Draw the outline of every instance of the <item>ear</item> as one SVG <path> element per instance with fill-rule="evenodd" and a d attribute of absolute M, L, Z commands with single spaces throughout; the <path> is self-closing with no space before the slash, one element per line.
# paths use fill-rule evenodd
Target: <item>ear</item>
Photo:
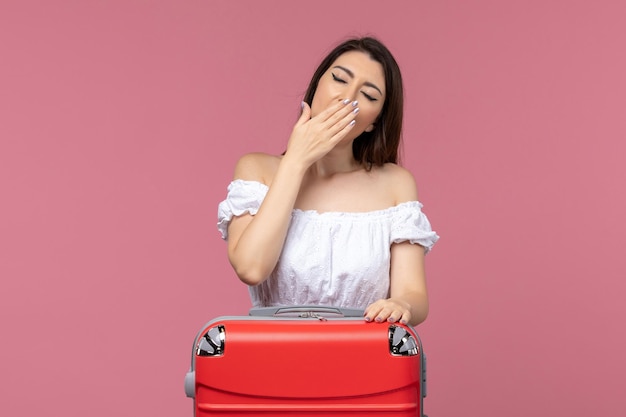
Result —
<path fill-rule="evenodd" d="M 375 125 L 374 124 L 370 124 L 365 130 L 365 132 L 371 132 L 375 129 Z"/>

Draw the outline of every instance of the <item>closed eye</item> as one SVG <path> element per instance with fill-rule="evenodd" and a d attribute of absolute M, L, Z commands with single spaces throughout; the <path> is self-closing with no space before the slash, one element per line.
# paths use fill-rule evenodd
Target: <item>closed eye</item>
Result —
<path fill-rule="evenodd" d="M 346 81 L 338 77 L 333 73 L 331 73 L 332 76 L 334 81 L 340 82 L 341 83 L 345 83 L 343 84 L 347 83 Z"/>
<path fill-rule="evenodd" d="M 365 99 L 368 99 L 370 101 L 377 101 L 377 99 L 371 96 L 364 92 L 361 93 L 367 98 Z"/>

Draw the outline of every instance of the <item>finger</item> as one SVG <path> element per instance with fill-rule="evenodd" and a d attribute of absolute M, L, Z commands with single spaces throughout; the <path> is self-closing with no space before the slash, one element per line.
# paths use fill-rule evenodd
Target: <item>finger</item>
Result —
<path fill-rule="evenodd" d="M 369 322 L 373 321 L 375 317 L 379 314 L 380 310 L 380 309 L 376 303 L 374 303 L 369 306 L 365 309 L 364 316 L 365 320 Z"/>
<path fill-rule="evenodd" d="M 326 127 L 330 129 L 347 120 L 349 121 L 356 116 L 359 111 L 358 103 L 355 101 L 350 104 L 345 105 L 339 109 L 327 118 L 323 123 Z"/>
<path fill-rule="evenodd" d="M 378 313 L 374 319 L 375 322 L 383 322 L 387 320 L 390 316 L 392 311 L 387 307 L 383 307 Z"/>
<path fill-rule="evenodd" d="M 346 136 L 349 131 L 353 128 L 356 123 L 353 113 L 344 118 L 341 122 L 335 125 L 330 131 L 333 136 L 331 137 L 330 142 L 338 142 Z"/>
<path fill-rule="evenodd" d="M 330 106 L 319 114 L 319 119 L 323 122 L 333 124 L 342 117 L 336 117 L 337 113 L 348 113 L 356 106 L 351 106 L 351 101 L 348 99 L 340 99 L 335 103 Z"/>
<path fill-rule="evenodd" d="M 307 102 L 302 101 L 301 105 L 302 107 L 302 111 L 300 116 L 296 123 L 296 126 L 302 125 L 304 123 L 309 120 L 310 120 L 311 116 L 311 109 Z"/>
<path fill-rule="evenodd" d="M 402 315 L 399 321 L 402 324 L 406 325 L 410 322 L 411 316 L 411 315 L 410 311 L 405 311 Z"/>
<path fill-rule="evenodd" d="M 411 316 L 410 310 L 400 307 L 396 307 L 398 308 L 393 309 L 386 321 L 394 323 L 398 322 L 402 324 L 406 324 L 410 322 Z"/>
<path fill-rule="evenodd" d="M 388 322 L 393 323 L 399 322 L 404 324 L 402 320 L 405 320 L 405 312 L 401 309 L 394 309 L 390 314 L 388 318 L 387 319 Z"/>
<path fill-rule="evenodd" d="M 322 123 L 323 128 L 327 130 L 330 135 L 330 139 L 333 140 L 335 135 L 339 134 L 342 136 L 356 124 L 356 117 L 360 110 L 359 107 L 353 107 L 349 104 L 346 108 L 336 113 L 325 122 Z"/>

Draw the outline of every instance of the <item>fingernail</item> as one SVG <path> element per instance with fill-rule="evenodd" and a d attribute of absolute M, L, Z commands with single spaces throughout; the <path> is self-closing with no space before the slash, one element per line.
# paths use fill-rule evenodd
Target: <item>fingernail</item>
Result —
<path fill-rule="evenodd" d="M 381 322 L 382 320 L 382 319 L 378 317 L 374 320 L 377 322 Z"/>
<path fill-rule="evenodd" d="M 305 106 L 305 102 L 303 100 L 301 103 L 301 107 L 303 110 Z"/>
<path fill-rule="evenodd" d="M 353 120 L 349 123 L 349 126 L 354 126 L 354 125 L 356 122 L 357 121 Z"/>
<path fill-rule="evenodd" d="M 355 114 L 357 114 L 359 112 L 359 108 L 358 107 L 354 109 L 353 112 Z"/>
<path fill-rule="evenodd" d="M 356 107 L 358 103 L 358 101 L 353 101 L 352 104 L 353 107 Z"/>
<path fill-rule="evenodd" d="M 345 99 L 343 102 L 343 104 L 347 104 L 350 103 L 350 99 Z"/>
<path fill-rule="evenodd" d="M 371 320 L 371 318 L 369 317 L 365 317 L 365 321 L 368 322 L 372 321 Z"/>

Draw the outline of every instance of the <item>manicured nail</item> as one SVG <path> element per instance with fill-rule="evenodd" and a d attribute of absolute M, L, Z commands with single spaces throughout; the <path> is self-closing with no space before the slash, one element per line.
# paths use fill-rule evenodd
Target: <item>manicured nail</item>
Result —
<path fill-rule="evenodd" d="M 355 114 L 357 114 L 359 112 L 359 108 L 358 107 L 354 109 L 353 112 Z"/>
<path fill-rule="evenodd" d="M 369 317 L 365 317 L 365 321 L 367 322 L 371 322 L 371 318 Z"/>
<path fill-rule="evenodd" d="M 353 107 L 356 107 L 358 103 L 358 101 L 353 101 L 352 104 Z"/>
<path fill-rule="evenodd" d="M 301 108 L 304 109 L 305 107 L 305 103 L 303 100 L 301 103 Z"/>
<path fill-rule="evenodd" d="M 374 320 L 377 322 L 381 322 L 382 320 L 382 319 L 378 317 Z"/>
<path fill-rule="evenodd" d="M 354 126 L 356 122 L 357 121 L 353 120 L 349 123 L 349 126 Z"/>
<path fill-rule="evenodd" d="M 344 105 L 350 103 L 350 99 L 345 99 L 343 102 Z"/>

